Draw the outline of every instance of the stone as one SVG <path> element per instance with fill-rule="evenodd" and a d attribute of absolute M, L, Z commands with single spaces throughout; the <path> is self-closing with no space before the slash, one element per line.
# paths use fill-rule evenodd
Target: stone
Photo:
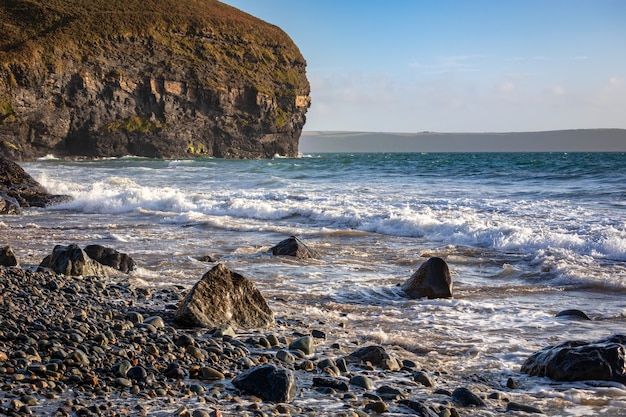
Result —
<path fill-rule="evenodd" d="M 540 409 L 536 407 L 518 403 L 516 402 L 508 402 L 506 407 L 507 411 L 521 411 L 527 413 L 544 414 L 544 412 Z"/>
<path fill-rule="evenodd" d="M 413 380 L 427 387 L 432 387 L 433 383 L 431 379 L 425 372 L 421 371 L 417 371 L 413 373 Z"/>
<path fill-rule="evenodd" d="M 289 349 L 294 350 L 298 350 L 302 352 L 306 355 L 312 355 L 314 352 L 314 344 L 312 336 L 304 336 L 297 339 L 290 343 Z"/>
<path fill-rule="evenodd" d="M 278 402 L 288 402 L 292 400 L 295 394 L 296 389 L 295 380 L 292 372 L 284 368 L 271 364 L 267 364 L 252 368 L 238 375 L 231 382 L 236 388 L 261 398 L 265 401 Z"/>
<path fill-rule="evenodd" d="M 49 193 L 44 187 L 27 173 L 16 163 L 0 155 L 0 214 L 19 214 L 20 208 L 37 207 L 43 207 L 69 200 L 69 196 L 54 195 Z"/>
<path fill-rule="evenodd" d="M 57 273 L 69 276 L 92 276 L 107 277 L 107 273 L 101 264 L 93 260 L 79 247 L 75 243 L 67 246 L 57 245 L 50 256 L 45 258 L 40 265 L 40 268 L 49 268 Z"/>
<path fill-rule="evenodd" d="M 102 264 L 113 268 L 125 273 L 129 273 L 135 269 L 136 265 L 135 261 L 131 257 L 124 253 L 121 253 L 114 249 L 105 247 L 101 245 L 89 245 L 84 248 L 85 253 L 92 259 Z"/>
<path fill-rule="evenodd" d="M 585 320 L 592 320 L 583 311 L 576 309 L 569 309 L 558 312 L 555 317 L 560 317 L 572 319 Z"/>
<path fill-rule="evenodd" d="M 373 383 L 371 379 L 369 377 L 361 375 L 356 375 L 351 378 L 349 382 L 351 386 L 352 385 L 358 386 L 367 390 L 371 390 L 373 387 Z"/>
<path fill-rule="evenodd" d="M 0 193 L 0 215 L 4 215 L 19 214 L 21 213 L 20 206 L 15 198 L 11 197 L 4 193 Z"/>
<path fill-rule="evenodd" d="M 4 247 L 0 248 L 0 266 L 11 267 L 19 267 L 19 263 L 12 248 L 9 245 Z"/>
<path fill-rule="evenodd" d="M 557 381 L 571 381 L 594 380 L 614 381 L 626 384 L 626 335 L 615 335 L 596 341 L 567 341 L 557 345 L 546 347 L 532 354 L 524 363 L 521 368 L 521 372 L 534 376 L 548 377 Z"/>
<path fill-rule="evenodd" d="M 212 336 L 215 338 L 233 337 L 237 336 L 234 330 L 230 324 L 222 324 L 213 332 Z"/>
<path fill-rule="evenodd" d="M 416 415 L 420 417 L 438 417 L 440 416 L 431 409 L 420 402 L 407 399 L 403 399 L 398 402 L 406 406 L 417 413 Z"/>
<path fill-rule="evenodd" d="M 218 264 L 202 277 L 189 292 L 175 313 L 175 320 L 183 326 L 198 327 L 214 327 L 224 324 L 229 324 L 243 329 L 264 328 L 274 325 L 274 314 L 261 293 L 249 279 L 237 273 L 230 270 L 222 264 Z"/>
<path fill-rule="evenodd" d="M 341 379 L 329 377 L 314 377 L 312 381 L 314 386 L 319 387 L 331 388 L 337 391 L 341 391 L 345 392 L 349 391 L 349 386 L 347 382 Z"/>
<path fill-rule="evenodd" d="M 487 404 L 479 397 L 468 389 L 464 387 L 459 387 L 454 390 L 452 394 L 452 398 L 454 402 L 464 407 L 472 406 L 483 407 Z"/>
<path fill-rule="evenodd" d="M 430 299 L 441 298 L 452 298 L 453 285 L 452 280 L 447 263 L 442 259 L 438 257 L 431 257 L 419 267 L 419 269 L 402 285 L 402 289 L 411 299 L 426 297 Z"/>
<path fill-rule="evenodd" d="M 319 258 L 319 255 L 313 250 L 309 248 L 301 241 L 295 236 L 292 236 L 280 242 L 276 245 L 269 249 L 274 256 L 290 256 L 302 259 L 310 258 L 315 259 Z"/>
<path fill-rule="evenodd" d="M 381 346 L 371 345 L 373 346 L 366 346 L 358 349 L 346 357 L 345 358 L 346 362 L 370 362 L 372 365 L 377 366 L 383 369 L 393 371 L 401 369 L 400 364 L 397 359 L 392 356 Z"/>

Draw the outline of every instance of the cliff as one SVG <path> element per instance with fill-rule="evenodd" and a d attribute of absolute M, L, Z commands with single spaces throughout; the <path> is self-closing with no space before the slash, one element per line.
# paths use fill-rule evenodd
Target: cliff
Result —
<path fill-rule="evenodd" d="M 28 160 L 51 153 L 60 156 L 109 157 L 129 155 L 152 157 L 197 157 L 258 158 L 280 155 L 297 156 L 299 138 L 310 102 L 305 60 L 294 43 L 281 29 L 215 0 L 14 0 L 0 3 L 0 108 L 0 153 L 15 160 Z"/>

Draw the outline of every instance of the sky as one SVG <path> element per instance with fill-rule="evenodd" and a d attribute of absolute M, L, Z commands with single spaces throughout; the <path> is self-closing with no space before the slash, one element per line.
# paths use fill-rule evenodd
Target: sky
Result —
<path fill-rule="evenodd" d="M 225 0 L 224 2 L 282 28 L 296 42 L 307 62 L 307 77 L 311 83 L 311 103 L 304 131 L 436 132 L 508 132 L 595 128 L 626 128 L 626 0 L 388 0 Z"/>

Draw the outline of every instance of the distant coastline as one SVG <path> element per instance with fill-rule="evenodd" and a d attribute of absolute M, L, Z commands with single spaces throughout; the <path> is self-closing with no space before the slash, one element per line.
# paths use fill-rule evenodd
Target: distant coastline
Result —
<path fill-rule="evenodd" d="M 300 140 L 299 149 L 301 153 L 352 152 L 626 152 L 626 129 L 607 129 L 583 129 L 525 132 L 485 133 L 448 133 L 428 132 L 406 133 L 372 132 L 308 131 L 303 132 Z"/>

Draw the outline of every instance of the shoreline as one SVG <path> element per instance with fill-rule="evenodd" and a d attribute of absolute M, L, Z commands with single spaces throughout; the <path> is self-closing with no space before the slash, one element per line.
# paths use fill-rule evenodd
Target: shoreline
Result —
<path fill-rule="evenodd" d="M 453 375 L 451 370 L 434 369 L 430 360 L 394 346 L 382 346 L 390 356 L 397 359 L 402 368 L 384 369 L 385 365 L 368 362 L 351 363 L 342 371 L 336 365 L 322 366 L 345 358 L 362 346 L 358 340 L 344 346 L 319 329 L 328 327 L 331 323 L 315 324 L 278 317 L 273 328 L 261 330 L 237 332 L 235 336 L 213 337 L 210 329 L 183 329 L 173 323 L 174 305 L 183 297 L 182 287 L 150 288 L 131 285 L 126 278 L 71 277 L 21 268 L 0 267 L 0 284 L 3 288 L 2 305 L 13 318 L 4 321 L 0 330 L 0 379 L 2 387 L 0 410 L 5 414 L 30 412 L 39 415 L 191 415 L 329 415 L 364 416 L 387 410 L 387 415 L 415 414 L 407 404 L 421 404 L 440 416 L 479 415 L 505 411 L 508 404 L 532 402 L 529 396 L 514 392 L 505 386 L 499 390 L 494 388 L 496 381 L 484 381 L 474 375 Z M 247 369 L 266 363 L 273 363 L 294 373 L 297 390 L 295 400 L 285 403 L 268 402 L 235 389 L 230 380 Z M 466 388 L 486 402 L 486 407 L 462 407 L 451 395 L 455 388 Z M 305 335 L 314 335 L 314 353 L 307 355 L 289 348 L 291 342 Z M 123 360 L 147 372 L 134 379 L 115 372 Z M 174 377 L 164 374 L 172 363 L 177 363 L 182 372 Z M 182 335 L 193 340 L 185 348 L 177 341 Z M 209 373 L 203 377 L 197 369 L 210 369 Z M 349 382 L 364 381 L 365 388 Z M 267 344 L 267 339 L 277 341 L 275 345 Z"/>

